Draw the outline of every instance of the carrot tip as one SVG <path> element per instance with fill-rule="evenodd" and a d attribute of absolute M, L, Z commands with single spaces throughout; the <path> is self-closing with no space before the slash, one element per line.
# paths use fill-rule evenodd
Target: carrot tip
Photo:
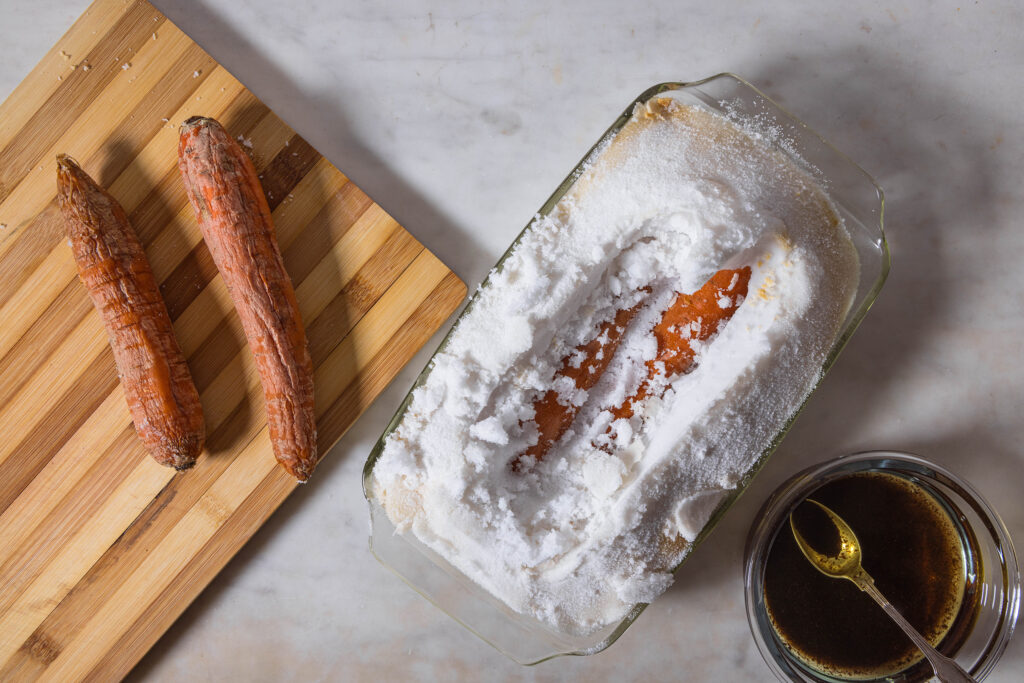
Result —
<path fill-rule="evenodd" d="M 211 123 L 217 123 L 216 120 L 209 117 L 202 116 L 196 115 L 198 116 L 193 116 L 187 119 L 181 124 L 181 128 L 184 129 L 193 127 L 197 127 L 201 125 L 207 125 Z"/>
<path fill-rule="evenodd" d="M 58 169 L 65 170 L 79 169 L 80 167 L 78 163 L 69 155 L 65 153 L 61 153 L 56 156 L 56 158 Z"/>

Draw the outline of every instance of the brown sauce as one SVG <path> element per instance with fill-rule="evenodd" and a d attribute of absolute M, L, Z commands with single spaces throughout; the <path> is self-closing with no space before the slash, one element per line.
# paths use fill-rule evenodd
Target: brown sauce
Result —
<path fill-rule="evenodd" d="M 977 611 L 975 552 L 964 552 L 960 528 L 934 496 L 920 486 L 901 477 L 882 473 L 858 473 L 833 481 L 812 492 L 810 497 L 832 509 L 851 526 L 861 545 L 863 565 L 879 589 L 905 618 L 948 655 L 956 651 L 969 633 Z M 869 597 L 848 580 L 830 578 L 817 571 L 798 549 L 786 520 L 772 546 L 766 562 L 764 593 L 768 616 L 784 646 L 811 668 L 839 678 L 860 679 L 881 677 L 906 671 L 907 680 L 923 680 L 932 674 L 917 648 Z M 805 502 L 794 511 L 794 522 L 811 545 L 823 553 L 838 545 L 838 536 L 818 508 Z"/>

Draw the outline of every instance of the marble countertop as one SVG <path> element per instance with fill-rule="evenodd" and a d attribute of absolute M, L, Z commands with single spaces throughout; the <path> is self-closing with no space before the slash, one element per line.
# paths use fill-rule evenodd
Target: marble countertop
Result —
<path fill-rule="evenodd" d="M 427 357 L 421 352 L 330 454 L 313 484 L 296 492 L 156 645 L 131 675 L 135 680 L 771 680 L 747 629 L 740 562 L 746 533 L 768 492 L 798 469 L 835 455 L 868 448 L 917 451 L 967 477 L 999 509 L 1018 544 L 1024 544 L 1024 418 L 1024 184 L 1021 78 L 1024 74 L 1024 11 L 1017 2 L 779 2 L 762 10 L 754 3 L 644 1 L 631 8 L 605 0 L 498 2 L 463 0 L 448 2 L 153 0 L 155 4 L 473 286 L 577 161 L 633 96 L 660 80 L 693 80 L 725 70 L 739 73 L 797 114 L 875 176 L 887 193 L 886 222 L 893 255 L 893 272 L 878 302 L 776 454 L 708 541 L 685 565 L 672 588 L 609 650 L 588 658 L 562 658 L 527 669 L 514 664 L 441 613 L 377 563 L 367 549 L 367 514 L 359 483 L 364 458 Z M 11 91 L 89 3 L 85 0 L 2 0 L 0 99 Z M 1015 681 L 1024 676 L 1024 638 L 1016 637 L 990 681 Z"/>

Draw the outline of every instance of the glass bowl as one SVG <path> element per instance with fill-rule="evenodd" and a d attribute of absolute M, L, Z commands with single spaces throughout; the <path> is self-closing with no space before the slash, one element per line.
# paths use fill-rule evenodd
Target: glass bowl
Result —
<path fill-rule="evenodd" d="M 578 178 L 587 163 L 605 141 L 617 134 L 630 118 L 635 106 L 657 97 L 670 97 L 717 113 L 761 134 L 765 142 L 787 156 L 822 183 L 846 226 L 860 259 L 860 275 L 855 298 L 821 370 L 824 376 L 873 303 L 888 274 L 890 259 L 882 224 L 884 202 L 882 191 L 868 174 L 821 137 L 742 78 L 725 73 L 692 83 L 664 83 L 651 87 L 632 101 L 538 211 L 537 217 L 547 215 Z M 534 619 L 515 613 L 409 534 L 398 534 L 372 492 L 372 471 L 388 436 L 397 427 L 410 403 L 412 391 L 425 382 L 433 365 L 428 362 L 368 457 L 363 472 L 363 490 L 369 504 L 371 520 L 370 546 L 377 559 L 430 601 L 494 647 L 521 664 L 534 664 L 559 655 L 588 655 L 609 647 L 645 609 L 646 604 L 636 604 L 623 620 L 583 637 L 572 637 L 556 631 Z M 799 409 L 791 415 L 742 482 L 720 504 L 693 545 L 698 545 L 747 485 L 788 430 Z M 497 271 L 522 237 L 521 233 L 494 267 Z M 475 304 L 473 296 L 462 315 Z M 447 336 L 435 353 L 445 349 Z"/>
<path fill-rule="evenodd" d="M 744 564 L 745 598 L 749 625 L 762 657 L 781 681 L 833 682 L 850 680 L 832 677 L 807 667 L 781 642 L 768 616 L 763 593 L 766 561 L 780 530 L 788 530 L 787 521 L 791 512 L 816 490 L 828 483 L 854 473 L 881 472 L 903 477 L 922 487 L 948 508 L 976 547 L 978 607 L 970 632 L 955 653 L 945 652 L 979 681 L 989 674 L 1006 648 L 1015 628 L 1020 603 L 1021 579 L 1017 561 L 1007 529 L 997 514 L 978 492 L 955 474 L 918 456 L 900 452 L 876 451 L 844 456 L 803 470 L 781 485 L 768 499 L 757 516 L 747 541 Z M 897 675 L 878 680 L 901 681 L 923 680 L 931 677 L 931 670 L 926 661 L 919 661 Z"/>

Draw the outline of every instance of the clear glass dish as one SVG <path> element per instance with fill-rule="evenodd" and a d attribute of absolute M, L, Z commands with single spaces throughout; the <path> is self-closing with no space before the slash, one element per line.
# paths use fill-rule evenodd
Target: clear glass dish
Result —
<path fill-rule="evenodd" d="M 867 173 L 805 125 L 740 77 L 725 73 L 692 83 L 663 83 L 649 88 L 629 105 L 541 207 L 537 215 L 547 215 L 572 185 L 596 150 L 626 124 L 636 106 L 656 97 L 669 96 L 723 115 L 764 135 L 766 141 L 816 178 L 824 186 L 845 223 L 860 258 L 860 277 L 854 302 L 822 368 L 823 377 L 873 304 L 888 274 L 890 259 L 882 225 L 884 200 L 882 190 Z M 372 492 L 372 470 L 389 434 L 400 422 L 410 402 L 412 392 L 426 380 L 431 368 L 428 362 L 370 454 L 363 470 L 363 489 L 370 508 L 372 533 L 369 546 L 378 559 L 431 602 L 510 658 L 522 664 L 534 664 L 559 655 L 585 655 L 599 652 L 613 643 L 645 609 L 647 604 L 637 604 L 622 621 L 584 637 L 574 638 L 558 632 L 529 617 L 515 613 L 409 534 L 398 534 Z M 693 545 L 698 545 L 749 483 L 786 434 L 799 409 L 785 423 L 739 486 L 722 501 Z M 522 232 L 496 264 L 497 270 L 521 238 Z M 434 354 L 446 348 L 447 336 Z M 475 297 L 468 302 L 466 312 L 473 306 Z"/>
<path fill-rule="evenodd" d="M 1018 615 L 1021 591 L 1021 578 L 1015 554 L 1007 529 L 995 511 L 969 484 L 954 474 L 917 456 L 905 453 L 879 451 L 844 456 L 803 470 L 781 485 L 768 499 L 758 515 L 748 537 L 744 565 L 746 609 L 750 628 L 762 656 L 779 680 L 831 683 L 844 680 L 830 677 L 807 667 L 781 642 L 767 614 L 764 597 L 764 578 L 767 557 L 780 530 L 788 530 L 787 521 L 791 512 L 814 491 L 828 483 L 853 473 L 882 472 L 908 479 L 926 490 L 950 509 L 952 516 L 975 542 L 966 544 L 969 553 L 972 545 L 978 564 L 976 587 L 979 603 L 969 634 L 955 652 L 943 651 L 979 681 L 989 674 L 1004 651 L 1013 633 Z M 926 661 L 921 661 L 896 675 L 882 680 L 893 681 L 919 681 L 931 678 L 932 672 Z"/>

